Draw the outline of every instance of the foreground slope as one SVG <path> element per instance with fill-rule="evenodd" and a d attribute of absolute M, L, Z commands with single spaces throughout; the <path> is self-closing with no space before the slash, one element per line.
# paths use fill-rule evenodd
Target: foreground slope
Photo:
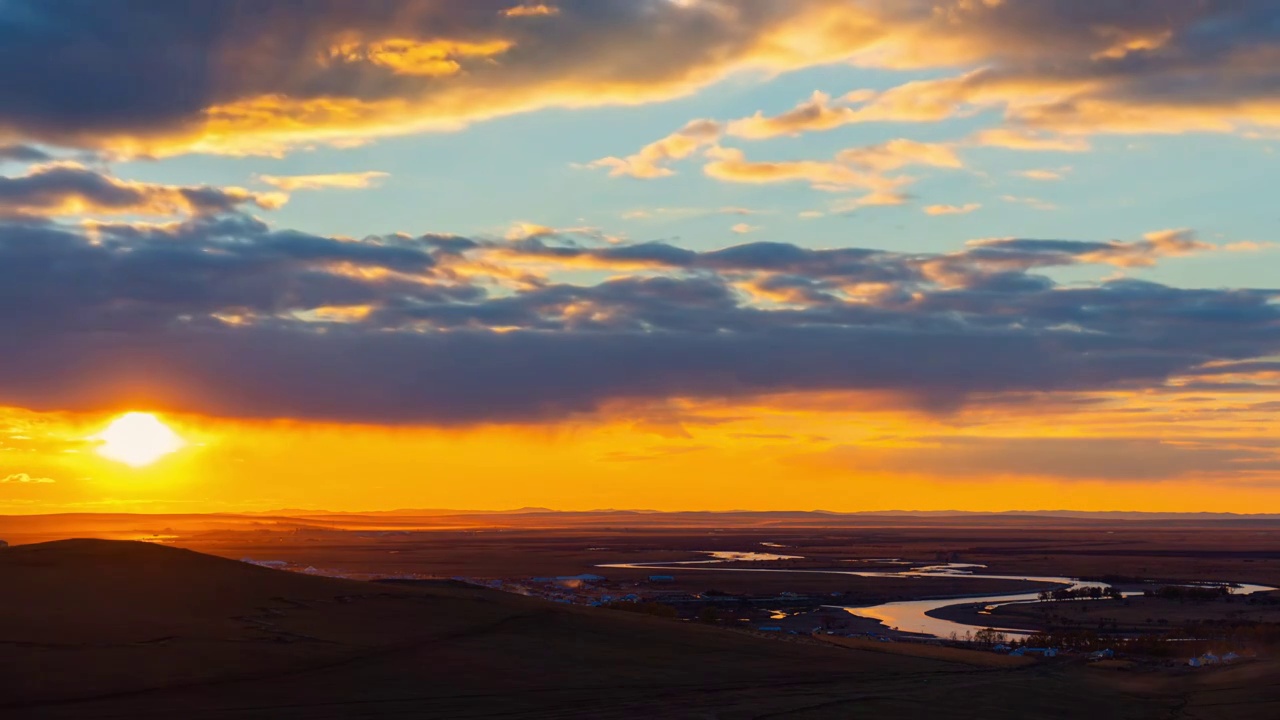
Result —
<path fill-rule="evenodd" d="M 1062 666 L 1000 669 L 776 640 L 617 612 L 570 607 L 448 584 L 406 588 L 285 573 L 179 549 L 132 542 L 71 540 L 0 550 L 0 713 L 7 718 L 161 718 L 179 715 L 190 718 L 491 717 L 685 717 L 712 718 L 814 717 L 1153 717 L 1195 706 L 1199 717 L 1215 717 L 1213 704 L 1187 695 L 1187 682 L 1111 682 L 1090 669 Z M 1274 717 L 1275 706 L 1258 704 L 1246 688 L 1232 695 L 1231 718 Z"/>

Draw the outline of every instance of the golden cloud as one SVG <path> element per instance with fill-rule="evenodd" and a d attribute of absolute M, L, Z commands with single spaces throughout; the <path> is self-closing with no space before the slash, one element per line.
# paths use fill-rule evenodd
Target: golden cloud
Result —
<path fill-rule="evenodd" d="M 822 189 L 843 189 L 849 187 L 873 188 L 881 186 L 891 188 L 904 183 L 900 180 L 889 180 L 878 175 L 837 162 L 804 160 L 796 161 L 749 161 L 742 150 L 734 148 L 714 147 L 707 153 L 709 160 L 704 167 L 704 173 L 711 177 L 731 182 L 761 184 L 798 181 L 805 182 Z"/>
<path fill-rule="evenodd" d="M 1063 136 L 1020 129 L 992 128 L 977 132 L 969 138 L 969 143 L 977 146 L 994 147 L 1015 150 L 1061 152 L 1086 152 L 1092 148 L 1087 138 L 1075 136 Z"/>
<path fill-rule="evenodd" d="M 83 215 L 135 215 L 160 216 L 215 214 L 250 205 L 265 209 L 276 209 L 288 201 L 286 193 L 260 193 L 233 186 L 219 187 L 176 186 L 123 180 L 75 164 L 59 163 L 32 167 L 26 175 L 14 177 L 0 176 L 0 217 L 49 217 Z"/>
<path fill-rule="evenodd" d="M 611 177 L 626 176 L 645 179 L 669 176 L 675 172 L 664 166 L 669 162 L 687 158 L 703 147 L 718 140 L 722 132 L 721 125 L 712 120 L 692 120 L 679 130 L 644 147 L 636 153 L 625 158 L 611 157 L 602 158 L 587 164 L 587 168 L 607 168 Z"/>
<path fill-rule="evenodd" d="M 937 205 L 931 205 L 924 208 L 925 213 L 933 216 L 946 215 L 967 214 L 976 211 L 983 206 L 979 203 L 969 203 L 962 205 L 947 205 L 943 204 Z"/>
<path fill-rule="evenodd" d="M 1019 176 L 1028 179 L 1040 181 L 1055 181 L 1062 180 L 1070 169 L 1069 168 L 1057 169 L 1059 170 L 1043 169 L 1032 169 L 1013 173 Z"/>
<path fill-rule="evenodd" d="M 787 135 L 792 136 L 806 132 L 831 130 L 858 120 L 858 114 L 853 108 L 832 106 L 830 95 L 816 90 L 809 100 L 780 115 L 768 117 L 758 110 L 754 115 L 730 122 L 727 127 L 727 132 L 734 136 L 749 139 L 764 139 Z"/>
<path fill-rule="evenodd" d="M 913 165 L 952 168 L 962 167 L 963 163 L 950 145 L 896 139 L 884 143 L 843 150 L 830 161 L 799 160 L 789 161 L 750 161 L 741 149 L 714 146 L 708 150 L 704 173 L 710 177 L 729 182 L 757 184 L 788 182 L 806 182 L 816 189 L 832 192 L 842 192 L 852 189 L 863 189 L 869 191 L 865 196 L 837 201 L 830 209 L 838 213 L 875 205 L 901 205 L 909 199 L 903 190 L 915 180 L 911 177 L 887 174 Z"/>
<path fill-rule="evenodd" d="M 423 41 L 403 38 L 393 38 L 369 43 L 348 43 L 333 47 L 324 59 L 325 63 L 339 61 L 349 63 L 367 62 L 390 69 L 396 74 L 431 77 L 452 75 L 462 71 L 460 60 L 468 58 L 490 58 L 507 52 L 514 44 L 508 40 L 496 39 L 478 42 L 439 39 Z"/>
<path fill-rule="evenodd" d="M 553 16 L 559 14 L 559 8 L 542 4 L 536 4 L 532 5 L 521 5 L 505 9 L 501 14 L 506 17 L 526 17 Z"/>
<path fill-rule="evenodd" d="M 841 151 L 837 156 L 838 161 L 877 172 L 889 172 L 911 165 L 920 165 L 955 169 L 964 166 L 953 147 L 947 144 L 919 142 L 905 139 L 895 139 L 884 143 Z"/>
<path fill-rule="evenodd" d="M 259 181 L 286 191 L 332 189 L 360 189 L 369 188 L 382 179 L 388 177 L 388 173 L 377 171 L 366 171 L 362 172 L 283 176 L 269 175 L 260 175 L 256 176 Z"/>
<path fill-rule="evenodd" d="M 474 121 L 551 107 L 575 108 L 655 102 L 682 96 L 745 70 L 771 75 L 840 61 L 881 68 L 941 70 L 952 74 L 875 91 L 855 91 L 836 100 L 822 92 L 777 117 L 758 114 L 728 123 L 731 136 L 758 138 L 829 129 L 853 122 L 932 122 L 985 111 L 1004 112 L 1004 127 L 975 139 L 984 144 L 1027 149 L 1082 149 L 1075 137 L 1096 133 L 1252 132 L 1280 126 L 1280 102 L 1274 94 L 1280 50 L 1272 35 L 1245 31 L 1260 26 L 1268 9 L 1260 0 L 1153 3 L 1079 3 L 1074 0 L 908 2 L 901 0 L 702 0 L 695 2 L 648 0 L 602 5 L 587 0 L 512 5 L 509 0 L 450 3 L 406 0 L 390 4 L 357 4 L 343 11 L 232 4 L 213 26 L 174 11 L 124 20 L 137 30 L 116 65 L 93 69 L 94 94 L 79 92 L 88 79 L 36 53 L 56 40 L 69 53 L 110 50 L 122 35 L 32 4 L 33 19 L 0 55 L 9 72 L 37 73 L 49 82 L 25 85 L 0 112 L 0 140 L 96 148 L 122 155 L 186 152 L 273 153 L 317 143 L 347 144 L 389 134 L 456 129 Z M 620 174 L 662 175 L 661 163 L 614 164 Z M 674 148 L 657 160 L 678 159 L 692 151 Z"/>
<path fill-rule="evenodd" d="M 51 484 L 57 481 L 46 477 L 34 477 L 27 473 L 12 473 L 0 479 L 0 484 L 7 484 L 11 483 L 20 484 Z"/>

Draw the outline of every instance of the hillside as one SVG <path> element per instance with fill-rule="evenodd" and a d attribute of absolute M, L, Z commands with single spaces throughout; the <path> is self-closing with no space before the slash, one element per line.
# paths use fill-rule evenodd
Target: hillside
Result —
<path fill-rule="evenodd" d="M 1095 671 L 1079 668 L 978 669 L 961 663 L 789 642 L 617 612 L 570 607 L 444 583 L 422 587 L 388 586 L 291 574 L 169 547 L 135 542 L 72 540 L 0 549 L 0 714 L 7 718 L 170 718 L 178 707 L 186 718 L 490 717 L 636 718 L 905 717 L 1151 717 L 1184 703 L 1185 683 L 1148 682 L 1115 688 Z M 1254 706 L 1247 700 L 1231 709 L 1233 718 L 1266 717 L 1275 706 Z"/>

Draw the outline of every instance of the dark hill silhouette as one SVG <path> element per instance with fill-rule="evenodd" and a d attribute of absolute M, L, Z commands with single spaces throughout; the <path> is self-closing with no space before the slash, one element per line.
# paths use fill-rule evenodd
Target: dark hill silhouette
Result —
<path fill-rule="evenodd" d="M 999 669 L 779 640 L 614 611 L 570 607 L 443 582 L 409 587 L 339 580 L 288 573 L 169 547 L 121 541 L 71 540 L 0 549 L 0 717 L 16 718 L 339 718 L 346 717 L 745 718 L 784 717 L 969 718 L 1135 718 L 1163 716 L 1186 700 L 1187 684 L 1113 688 L 1088 670 L 1064 666 Z M 1231 707 L 1232 718 L 1267 717 L 1246 704 Z"/>

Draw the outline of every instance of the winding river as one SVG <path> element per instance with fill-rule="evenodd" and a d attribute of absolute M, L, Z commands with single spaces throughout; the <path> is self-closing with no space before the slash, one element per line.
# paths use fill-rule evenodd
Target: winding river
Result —
<path fill-rule="evenodd" d="M 803 558 L 799 556 L 770 553 L 702 551 L 710 557 L 703 560 L 602 564 L 596 567 L 622 569 L 647 569 L 669 571 L 689 570 L 735 572 L 834 574 L 862 577 L 959 577 L 977 579 L 1015 580 L 1057 584 L 1069 589 L 1109 588 L 1108 583 L 1085 581 L 1061 576 L 1030 576 L 985 574 L 977 572 L 987 566 L 965 563 L 922 565 L 891 559 L 876 559 L 881 564 L 911 564 L 911 569 L 893 572 L 881 571 L 835 570 L 729 567 L 711 567 L 728 562 L 759 562 Z M 953 606 L 981 604 L 988 610 L 1007 604 L 1039 602 L 1038 591 L 1009 594 L 966 596 L 893 602 L 867 607 L 840 607 L 854 615 L 877 620 L 886 627 L 902 632 L 945 638 L 954 633 L 959 636 L 989 626 L 955 622 L 931 616 L 931 612 Z M 1249 584 L 1234 584 L 1233 594 L 1244 595 L 1277 589 L 1268 586 Z M 1022 629 L 995 628 L 1012 637 L 1024 637 L 1031 634 Z M 1142 593 L 1125 593 L 1130 597 Z"/>

